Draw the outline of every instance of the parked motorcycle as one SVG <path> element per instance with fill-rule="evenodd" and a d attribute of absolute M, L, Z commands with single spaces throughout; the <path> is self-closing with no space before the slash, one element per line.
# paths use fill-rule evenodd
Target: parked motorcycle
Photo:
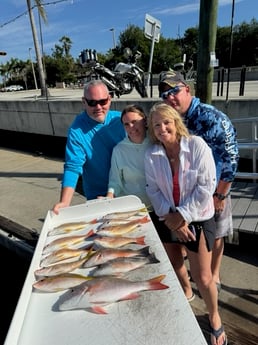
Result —
<path fill-rule="evenodd" d="M 129 63 L 120 62 L 115 66 L 114 70 L 112 70 L 99 63 L 97 55 L 96 50 L 87 49 L 82 51 L 79 56 L 80 64 L 88 69 L 88 79 L 101 79 L 107 86 L 113 98 L 114 94 L 118 97 L 124 94 L 128 94 L 132 92 L 134 88 L 135 88 L 142 98 L 148 97 L 144 79 L 144 71 L 137 65 L 137 61 L 142 55 L 138 50 L 134 55 L 129 47 L 124 50 L 124 55 L 127 59 Z"/>

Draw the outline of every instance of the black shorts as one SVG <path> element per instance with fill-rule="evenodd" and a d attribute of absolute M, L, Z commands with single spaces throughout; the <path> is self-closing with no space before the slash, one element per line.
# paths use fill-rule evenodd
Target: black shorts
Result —
<path fill-rule="evenodd" d="M 176 237 L 174 232 L 169 229 L 164 223 L 164 221 L 160 221 L 154 212 L 150 212 L 150 216 L 160 238 L 163 243 L 176 243 L 184 245 L 191 251 L 198 252 L 200 236 L 202 230 L 206 241 L 206 245 L 209 252 L 212 250 L 215 239 L 215 232 L 216 226 L 215 221 L 213 216 L 211 219 L 199 222 L 192 222 L 190 225 L 194 227 L 196 235 L 196 241 L 186 242 L 179 242 Z"/>

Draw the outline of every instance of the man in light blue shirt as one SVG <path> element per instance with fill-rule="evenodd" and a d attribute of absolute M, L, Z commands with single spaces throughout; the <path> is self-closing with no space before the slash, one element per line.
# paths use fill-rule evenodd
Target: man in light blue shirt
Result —
<path fill-rule="evenodd" d="M 98 196 L 106 194 L 110 167 L 111 155 L 114 146 L 125 137 L 125 131 L 120 119 L 121 113 L 117 111 L 110 110 L 111 100 L 107 86 L 101 80 L 94 80 L 85 85 L 82 100 L 84 107 L 84 111 L 77 116 L 69 129 L 66 146 L 65 157 L 64 170 L 60 200 L 53 208 L 54 213 L 58 214 L 60 208 L 66 207 L 70 205 L 79 177 L 82 176 L 83 191 L 85 196 L 88 200 L 97 198 Z"/>

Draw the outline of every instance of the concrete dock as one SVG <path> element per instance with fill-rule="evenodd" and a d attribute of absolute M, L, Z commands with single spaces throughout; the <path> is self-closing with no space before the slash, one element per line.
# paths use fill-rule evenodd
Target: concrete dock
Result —
<path fill-rule="evenodd" d="M 20 227 L 24 231 L 28 230 L 35 235 L 35 242 L 40 232 L 47 212 L 59 198 L 60 186 L 63 168 L 63 161 L 35 155 L 13 151 L 9 149 L 0 148 L 1 167 L 0 172 L 0 215 L 6 222 L 11 221 L 14 226 Z M 219 295 L 219 305 L 222 318 L 229 340 L 229 345 L 258 345 L 257 327 L 258 321 L 258 262 L 257 249 L 250 250 L 257 235 L 253 235 L 246 241 L 245 246 L 226 244 L 221 273 L 222 289 Z M 192 283 L 197 296 L 191 305 L 209 345 L 209 334 L 206 311 L 204 303 L 198 295 L 195 284 Z M 85 198 L 80 193 L 75 193 L 72 204 L 80 204 L 85 202 Z M 4 231 L 0 231 L 1 244 L 13 240 L 11 235 L 4 236 Z M 246 243 L 250 243 L 250 248 L 246 248 Z"/>

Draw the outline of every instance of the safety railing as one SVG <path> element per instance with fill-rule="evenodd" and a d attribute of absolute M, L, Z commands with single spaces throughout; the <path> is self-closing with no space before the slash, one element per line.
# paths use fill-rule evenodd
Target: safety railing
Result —
<path fill-rule="evenodd" d="M 252 167 L 252 172 L 237 172 L 236 178 L 245 179 L 253 179 L 254 181 L 258 179 L 257 164 L 258 137 L 258 117 L 251 117 L 247 118 L 231 119 L 232 123 L 233 123 L 237 130 L 238 136 L 238 145 L 241 159 L 241 151 L 246 150 L 251 151 Z"/>

